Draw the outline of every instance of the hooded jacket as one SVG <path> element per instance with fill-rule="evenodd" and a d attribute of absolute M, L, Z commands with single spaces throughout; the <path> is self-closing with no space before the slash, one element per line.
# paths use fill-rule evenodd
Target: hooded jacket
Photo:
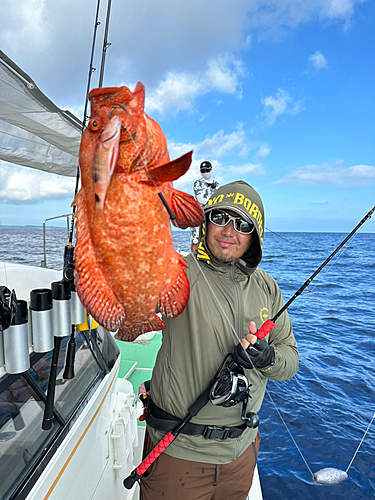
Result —
<path fill-rule="evenodd" d="M 189 408 L 205 390 L 228 353 L 249 333 L 248 326 L 250 321 L 254 321 L 258 329 L 267 319 L 273 317 L 284 304 L 278 285 L 269 274 L 257 267 L 262 256 L 264 218 L 263 206 L 259 196 L 253 188 L 242 180 L 220 187 L 211 197 L 204 209 L 206 215 L 215 208 L 225 208 L 235 211 L 256 225 L 256 236 L 250 248 L 241 258 L 230 263 L 219 262 L 211 253 L 206 244 L 204 223 L 198 250 L 185 258 L 188 268 L 187 273 L 190 284 L 190 296 L 186 308 L 178 317 L 171 319 L 162 317 L 167 327 L 163 332 L 163 341 L 157 357 L 151 380 L 151 396 L 154 403 L 165 411 L 179 418 L 185 418 Z M 245 370 L 251 393 L 247 411 L 258 412 L 262 403 L 268 378 L 279 381 L 291 378 L 298 370 L 298 353 L 288 313 L 284 312 L 280 317 L 266 339 L 275 348 L 275 365 L 262 369 Z M 214 464 L 224 464 L 232 461 L 242 454 L 255 439 L 258 429 L 247 428 L 239 438 L 220 440 L 180 434 L 164 452 L 176 458 Z M 222 426 L 239 426 L 244 423 L 241 419 L 242 404 L 227 408 L 208 402 L 191 422 L 196 424 Z M 163 433 L 148 426 L 150 437 L 155 444 L 163 437 Z"/>

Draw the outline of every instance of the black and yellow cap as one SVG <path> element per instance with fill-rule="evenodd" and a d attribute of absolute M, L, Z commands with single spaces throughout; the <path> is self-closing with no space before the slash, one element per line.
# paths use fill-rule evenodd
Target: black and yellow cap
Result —
<path fill-rule="evenodd" d="M 258 255 L 252 255 L 251 264 L 258 265 L 262 257 L 262 252 L 264 231 L 265 217 L 263 203 L 257 191 L 244 181 L 238 180 L 224 185 L 218 188 L 213 194 L 204 207 L 204 212 L 206 216 L 211 210 L 218 209 L 224 209 L 231 210 L 239 214 L 240 216 L 254 224 L 258 240 Z M 252 244 L 253 249 L 251 254 L 254 254 L 254 248 Z"/>

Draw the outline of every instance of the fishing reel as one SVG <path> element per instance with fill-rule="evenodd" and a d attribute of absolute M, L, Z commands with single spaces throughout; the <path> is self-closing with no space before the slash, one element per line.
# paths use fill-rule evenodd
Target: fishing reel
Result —
<path fill-rule="evenodd" d="M 70 284 L 74 290 L 74 247 L 69 241 L 68 245 L 65 246 L 64 251 L 63 275 L 63 281 Z"/>
<path fill-rule="evenodd" d="M 3 286 L 0 289 L 0 330 L 6 330 L 11 324 L 16 314 L 17 310 L 17 299 L 16 294 L 14 290 L 10 291 L 7 287 Z"/>
<path fill-rule="evenodd" d="M 257 414 L 253 412 L 247 412 L 248 401 L 251 397 L 250 388 L 251 385 L 246 378 L 243 367 L 233 360 L 224 360 L 224 367 L 219 374 L 215 382 L 210 390 L 210 401 L 215 405 L 226 407 L 230 407 L 242 403 L 242 409 L 241 418 L 249 428 L 256 428 L 259 424 L 259 418 Z M 233 355 L 229 354 L 226 359 Z"/>

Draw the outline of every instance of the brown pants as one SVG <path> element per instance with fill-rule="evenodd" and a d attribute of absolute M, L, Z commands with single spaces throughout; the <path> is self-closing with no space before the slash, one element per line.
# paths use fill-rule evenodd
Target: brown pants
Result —
<path fill-rule="evenodd" d="M 242 455 L 229 464 L 219 465 L 188 461 L 171 457 L 163 452 L 141 478 L 141 500 L 245 500 L 251 487 L 260 441 L 259 431 L 254 442 Z M 146 430 L 143 455 L 147 455 L 155 448 Z"/>

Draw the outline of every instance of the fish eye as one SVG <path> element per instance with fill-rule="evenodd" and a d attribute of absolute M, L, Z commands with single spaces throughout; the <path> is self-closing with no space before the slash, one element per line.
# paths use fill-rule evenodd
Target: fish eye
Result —
<path fill-rule="evenodd" d="M 89 127 L 92 131 L 96 131 L 100 129 L 100 123 L 98 119 L 94 118 L 92 118 L 89 123 L 88 125 Z"/>

